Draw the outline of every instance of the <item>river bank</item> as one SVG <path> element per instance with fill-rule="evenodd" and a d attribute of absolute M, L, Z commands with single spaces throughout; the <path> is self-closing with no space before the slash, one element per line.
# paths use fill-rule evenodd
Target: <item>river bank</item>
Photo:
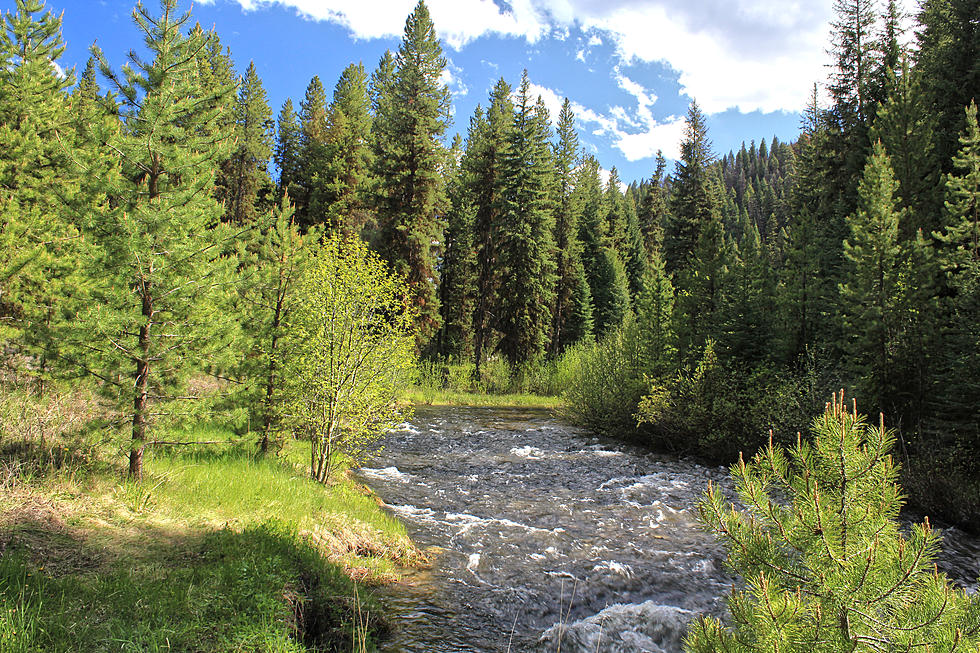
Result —
<path fill-rule="evenodd" d="M 303 443 L 290 443 L 280 457 L 255 455 L 253 438 L 243 440 L 220 428 L 202 426 L 161 439 L 212 443 L 158 448 L 146 457 L 146 476 L 140 485 L 123 480 L 122 457 L 111 445 L 53 441 L 20 442 L 7 438 L 0 442 L 0 650 L 7 652 L 93 650 L 214 650 L 300 652 L 311 648 L 369 650 L 388 627 L 371 595 L 379 585 L 398 579 L 404 570 L 423 565 L 426 557 L 411 543 L 402 524 L 381 510 L 371 491 L 347 475 L 325 488 L 305 478 Z"/>
<path fill-rule="evenodd" d="M 432 567 L 385 588 L 378 596 L 395 625 L 382 651 L 429 652 L 565 651 L 576 652 L 680 651 L 687 623 L 699 614 L 721 614 L 732 579 L 724 567 L 725 551 L 700 526 L 692 508 L 710 481 L 730 491 L 729 470 L 687 459 L 653 454 L 639 447 L 595 435 L 565 423 L 548 409 L 453 407 L 418 407 L 415 417 L 385 439 L 383 452 L 355 473 L 383 499 L 389 511 L 404 521 L 412 539 L 432 553 Z M 936 561 L 957 583 L 975 590 L 980 558 L 980 540 L 953 528 L 944 531 L 944 551 Z"/>

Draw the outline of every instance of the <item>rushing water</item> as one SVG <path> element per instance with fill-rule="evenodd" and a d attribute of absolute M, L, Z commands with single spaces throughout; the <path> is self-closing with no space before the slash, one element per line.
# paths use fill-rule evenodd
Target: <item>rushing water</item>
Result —
<path fill-rule="evenodd" d="M 413 420 L 385 438 L 383 452 L 359 473 L 409 529 L 414 539 L 433 554 L 433 566 L 385 590 L 382 600 L 391 615 L 394 631 L 381 650 L 431 652 L 557 651 L 580 652 L 678 652 L 687 623 L 699 613 L 721 614 L 724 596 L 733 581 L 723 567 L 724 551 L 696 525 L 693 507 L 710 480 L 727 484 L 727 470 L 648 453 L 574 429 L 544 411 L 456 407 L 420 410 Z M 942 566 L 962 584 L 976 582 L 980 543 L 954 530 L 948 532 Z"/>

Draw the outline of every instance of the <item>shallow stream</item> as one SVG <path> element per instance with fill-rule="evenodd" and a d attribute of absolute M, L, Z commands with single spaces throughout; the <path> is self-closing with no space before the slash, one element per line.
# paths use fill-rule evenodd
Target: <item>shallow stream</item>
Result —
<path fill-rule="evenodd" d="M 433 553 L 433 566 L 385 589 L 381 598 L 395 626 L 382 651 L 442 653 L 469 651 L 559 651 L 570 653 L 679 652 L 687 623 L 699 613 L 719 614 L 732 580 L 723 567 L 724 550 L 698 527 L 693 508 L 710 480 L 728 485 L 728 470 L 649 453 L 622 443 L 601 439 L 566 424 L 545 410 L 452 407 L 420 409 L 413 419 L 385 438 L 383 452 L 357 473 L 407 526 L 414 540 Z M 974 591 L 980 560 L 980 541 L 950 528 L 941 567 Z"/>

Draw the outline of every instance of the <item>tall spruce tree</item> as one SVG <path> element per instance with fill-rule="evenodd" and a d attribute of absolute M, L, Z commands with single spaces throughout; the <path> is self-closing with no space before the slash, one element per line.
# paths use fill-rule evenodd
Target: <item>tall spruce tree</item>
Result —
<path fill-rule="evenodd" d="M 704 225 L 709 221 L 715 209 L 715 200 L 710 189 L 710 167 L 714 160 L 704 115 L 696 103 L 692 101 L 687 116 L 683 140 L 681 144 L 681 158 L 678 162 L 673 180 L 669 220 L 664 237 L 664 260 L 668 271 L 672 273 L 686 267 L 690 261 Z"/>
<path fill-rule="evenodd" d="M 377 214 L 379 230 L 375 248 L 397 273 L 407 278 L 418 323 L 417 333 L 420 346 L 426 345 L 439 328 L 438 277 L 436 266 L 437 245 L 442 239 L 441 215 L 445 208 L 445 192 L 440 173 L 445 154 L 441 139 L 447 125 L 450 96 L 441 78 L 446 62 L 426 5 L 420 0 L 405 23 L 404 36 L 394 60 L 394 76 L 379 96 L 375 122 L 376 153 L 375 172 L 378 179 Z"/>
<path fill-rule="evenodd" d="M 582 247 L 578 237 L 578 223 L 580 210 L 574 190 L 574 170 L 578 163 L 579 147 L 571 102 L 565 97 L 556 125 L 557 139 L 554 149 L 556 176 L 554 215 L 555 266 L 556 270 L 555 301 L 552 313 L 552 326 L 550 340 L 550 352 L 555 356 L 566 347 L 591 334 L 592 324 L 592 300 L 582 261 Z"/>
<path fill-rule="evenodd" d="M 300 174 L 300 128 L 291 98 L 287 99 L 284 103 L 277 119 L 274 161 L 279 172 L 279 178 L 277 186 L 277 193 L 279 197 L 285 194 L 295 195 L 302 192 L 298 185 Z"/>
<path fill-rule="evenodd" d="M 264 208 L 260 202 L 271 189 L 268 166 L 272 151 L 273 137 L 272 116 L 266 94 L 253 62 L 249 66 L 239 82 L 239 90 L 234 110 L 234 122 L 235 148 L 231 156 L 222 166 L 222 173 L 218 179 L 217 198 L 225 204 L 226 220 L 239 225 L 252 224 Z"/>
<path fill-rule="evenodd" d="M 474 246 L 477 260 L 476 299 L 473 315 L 474 343 L 474 362 L 479 376 L 483 361 L 495 348 L 500 277 L 498 258 L 501 224 L 500 215 L 502 203 L 500 198 L 502 165 L 510 145 L 510 133 L 513 129 L 514 111 L 510 85 L 501 77 L 490 93 L 490 103 L 485 116 L 473 128 L 467 144 L 467 156 L 464 163 L 467 187 L 476 209 L 474 224 Z"/>
<path fill-rule="evenodd" d="M 444 356 L 460 360 L 469 359 L 472 355 L 473 345 L 472 316 L 476 283 L 476 257 L 473 245 L 474 236 L 473 229 L 475 209 L 465 183 L 462 145 L 457 134 L 450 153 L 447 169 L 449 206 L 440 274 L 441 282 L 439 289 L 442 326 L 439 333 L 438 351 Z M 470 139 L 476 137 L 482 115 L 470 122 Z"/>
<path fill-rule="evenodd" d="M 323 224 L 330 204 L 329 194 L 326 187 L 330 179 L 329 158 L 327 147 L 328 120 L 326 95 L 321 81 L 318 76 L 314 76 L 307 87 L 299 114 L 298 173 L 296 189 L 291 189 L 291 196 L 296 204 L 296 215 L 300 224 L 306 227 Z"/>
<path fill-rule="evenodd" d="M 501 169 L 501 226 L 497 260 L 502 272 L 499 303 L 500 349 L 512 366 L 537 359 L 544 353 L 551 324 L 555 276 L 552 203 L 553 167 L 549 142 L 551 137 L 548 113 L 540 99 L 535 103 L 530 94 L 530 82 L 525 70 L 515 100 L 514 126 L 510 134 L 510 145 L 503 159 Z"/>
<path fill-rule="evenodd" d="M 662 151 L 658 151 L 655 171 L 637 208 L 637 216 L 645 247 L 648 256 L 652 256 L 655 251 L 662 259 L 662 252 L 664 237 L 664 226 L 668 219 L 668 200 L 666 166 L 666 160 L 663 156 Z"/>
<path fill-rule="evenodd" d="M 328 165 L 324 188 L 326 206 L 325 223 L 349 236 L 360 235 L 369 221 L 369 174 L 372 163 L 370 102 L 367 86 L 367 76 L 362 64 L 350 64 L 342 73 L 335 87 L 333 99 L 328 112 L 328 127 L 326 136 Z"/>
<path fill-rule="evenodd" d="M 902 319 L 900 313 L 902 305 L 899 282 L 902 272 L 902 259 L 898 236 L 903 212 L 898 206 L 896 194 L 898 187 L 883 145 L 879 142 L 874 145 L 859 190 L 859 208 L 849 219 L 851 234 L 844 244 L 844 253 L 850 265 L 850 273 L 841 288 L 844 328 L 850 353 L 851 372 L 862 378 L 864 396 L 879 409 L 892 408 L 895 383 L 892 372 Z"/>
<path fill-rule="evenodd" d="M 225 158 L 232 135 L 223 110 L 232 94 L 233 85 L 214 86 L 204 78 L 198 57 L 207 50 L 209 35 L 196 31 L 184 36 L 190 14 L 178 12 L 176 0 L 161 0 L 159 17 L 138 4 L 132 15 L 152 56 L 145 60 L 133 55 L 122 76 L 113 71 L 100 50 L 95 51 L 102 71 L 120 94 L 125 127 L 110 146 L 120 159 L 124 174 L 110 190 L 111 208 L 86 224 L 86 235 L 96 246 L 95 256 L 86 262 L 99 282 L 88 310 L 79 315 L 75 340 L 79 364 L 102 380 L 104 389 L 116 400 L 119 411 L 130 416 L 132 431 L 129 461 L 130 477 L 141 478 L 144 447 L 152 425 L 175 415 L 187 394 L 184 388 L 189 372 L 204 370 L 217 355 L 227 349 L 229 321 L 221 299 L 228 286 L 233 260 L 223 255 L 221 207 L 210 195 L 218 163 Z M 226 134 L 215 130 L 225 124 Z"/>

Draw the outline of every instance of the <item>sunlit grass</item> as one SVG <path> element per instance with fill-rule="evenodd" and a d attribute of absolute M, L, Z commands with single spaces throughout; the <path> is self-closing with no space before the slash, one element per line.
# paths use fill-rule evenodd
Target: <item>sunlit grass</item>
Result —
<path fill-rule="evenodd" d="M 562 397 L 527 394 L 485 394 L 447 390 L 424 388 L 412 388 L 405 391 L 404 399 L 416 405 L 449 406 L 468 406 L 499 407 L 558 408 L 562 406 Z"/>

